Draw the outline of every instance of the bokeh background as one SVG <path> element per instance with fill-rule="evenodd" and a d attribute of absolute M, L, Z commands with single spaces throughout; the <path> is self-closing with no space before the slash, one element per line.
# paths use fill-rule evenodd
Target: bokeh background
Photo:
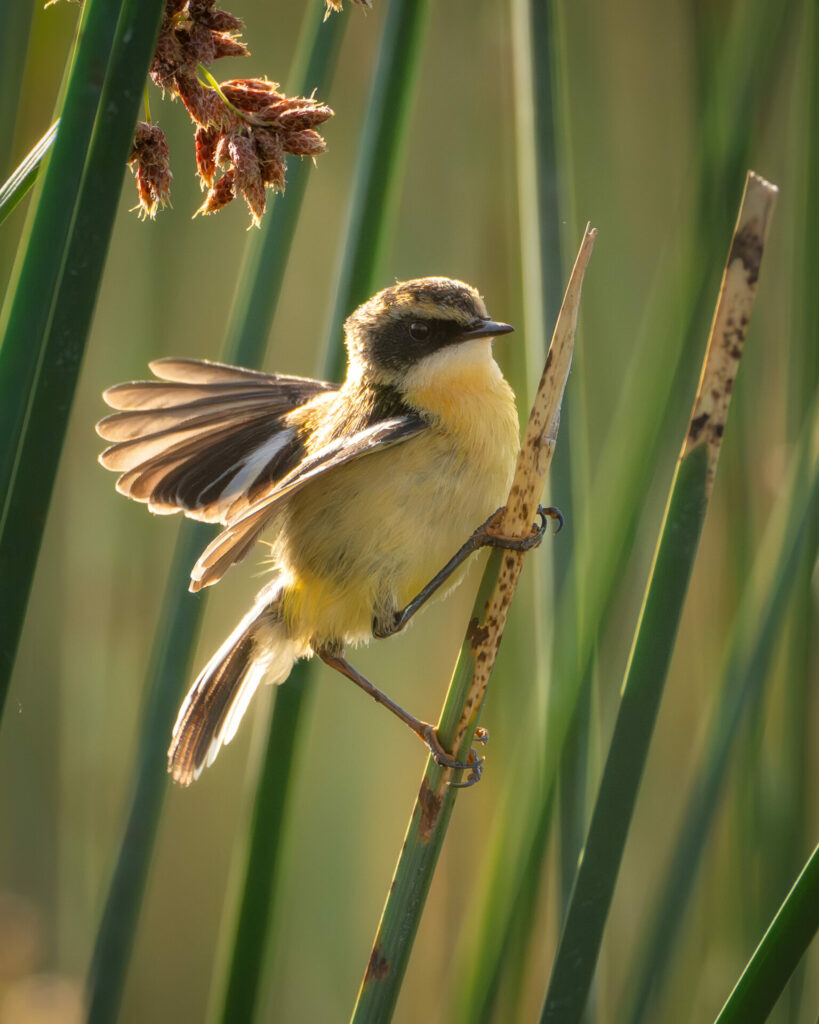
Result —
<path fill-rule="evenodd" d="M 562 826 L 584 821 L 601 768 L 677 451 L 681 443 L 746 168 L 752 167 L 781 189 L 715 491 L 602 950 L 589 1020 L 625 1021 L 641 940 L 670 854 L 722 677 L 723 658 L 748 576 L 785 485 L 787 465 L 817 383 L 817 76 L 819 17 L 813 0 L 555 2 L 551 48 L 562 258 L 550 271 L 562 285 L 587 219 L 600 230 L 583 297 L 578 352 L 550 498 L 570 513 L 567 529 L 530 559 L 483 718 L 492 735 L 484 781 L 460 797 L 394 1019 L 402 1024 L 448 1020 L 483 883 L 494 822 L 533 750 L 558 679 L 527 669 L 526 644 L 552 647 L 555 597 L 534 610 L 527 602 L 535 576 L 571 573 L 579 548 L 606 549 L 606 496 L 593 486 L 639 461 L 647 420 L 658 439 L 628 537 L 620 538 L 622 568 L 596 641 L 582 770 L 565 769 Z M 218 359 L 248 237 L 248 213 L 239 200 L 215 217 L 190 219 L 200 202 L 188 117 L 151 86 L 152 112 L 170 138 L 174 205 L 148 224 L 136 219 L 133 181 L 127 178 L 50 514 L 0 743 L 0 1022 L 81 1021 L 83 984 L 131 796 L 150 650 L 178 524 L 121 499 L 96 461 L 103 388 L 145 375 L 148 360 L 170 354 Z M 479 286 L 493 315 L 521 327 L 496 349 L 525 413 L 530 395 L 523 337 L 536 323 L 524 286 L 531 264 L 524 147 L 516 137 L 519 3 L 496 0 L 432 0 L 391 236 L 378 273 L 379 287 L 407 277 L 445 273 Z M 345 1020 L 352 1007 L 422 771 L 424 752 L 408 732 L 323 666 L 317 670 L 287 829 L 282 885 L 260 1019 L 300 1024 Z M 794 582 L 762 697 L 747 708 L 729 763 L 719 807 L 668 976 L 648 1019 L 671 1023 L 713 1019 L 819 833 L 819 716 L 815 577 L 807 555 Z M 192 789 L 168 788 L 120 1018 L 124 1022 L 203 1021 L 224 957 L 256 769 L 274 698 L 267 690 L 255 702 L 236 739 Z M 319 370 L 341 262 L 352 183 L 387 0 L 367 12 L 345 4 L 346 28 L 334 81 L 321 95 L 337 113 L 324 132 L 329 148 L 311 174 L 264 367 L 309 376 Z M 399 637 L 358 652 L 356 666 L 418 715 L 435 720 L 460 643 L 478 576 L 473 570 L 466 585 Z M 22 79 L 3 82 L 3 115 L 15 128 L 0 143 L 4 177 L 49 126 L 78 12 L 72 4 L 33 11 Z M 496 1021 L 536 1020 L 554 952 L 565 876 L 556 821 L 538 896 L 534 938 L 520 956 L 496 1012 Z M 285 83 L 304 16 L 322 17 L 320 1 L 233 0 L 253 56 L 219 64 L 218 77 L 265 75 Z M 209 594 L 195 663 L 200 667 L 239 618 L 260 583 L 261 568 L 248 559 Z M 819 1003 L 819 952 L 814 945 L 773 1020 L 814 1024 Z M 26 214 L 26 203 L 0 229 L 0 271 L 7 282 Z"/>

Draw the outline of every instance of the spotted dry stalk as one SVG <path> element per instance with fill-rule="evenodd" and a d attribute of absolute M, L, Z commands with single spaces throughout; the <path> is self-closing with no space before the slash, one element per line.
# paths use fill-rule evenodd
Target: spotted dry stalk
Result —
<path fill-rule="evenodd" d="M 708 455 L 707 494 L 711 493 L 734 383 L 742 354 L 750 316 L 755 300 L 759 268 L 778 188 L 750 170 L 722 282 L 709 338 L 709 343 L 687 435 L 680 456 L 680 461 L 701 442 L 706 442 Z"/>
<path fill-rule="evenodd" d="M 504 536 L 525 538 L 529 533 L 550 465 L 558 432 L 562 399 L 571 363 L 583 276 L 591 254 L 597 232 L 587 226 L 565 295 L 544 369 L 526 429 L 504 514 L 496 530 Z M 460 750 L 467 733 L 474 728 L 475 717 L 482 703 L 500 644 L 509 607 L 516 588 L 524 558 L 524 552 L 508 550 L 503 555 L 500 572 L 482 621 L 471 630 L 470 645 L 474 667 L 469 691 L 451 748 L 454 752 Z"/>

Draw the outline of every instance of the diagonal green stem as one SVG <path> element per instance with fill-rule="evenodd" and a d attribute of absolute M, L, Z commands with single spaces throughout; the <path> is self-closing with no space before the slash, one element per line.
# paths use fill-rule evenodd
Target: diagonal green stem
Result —
<path fill-rule="evenodd" d="M 186 588 L 190 568 L 209 539 L 210 531 L 198 524 L 183 523 L 167 580 L 151 664 L 146 677 L 147 705 L 141 728 L 140 751 L 136 782 L 126 825 L 97 938 L 88 987 L 94 1021 L 106 1022 L 117 1018 L 167 785 L 165 750 L 183 688 L 189 676 L 205 601 L 192 599 Z M 226 360 L 250 366 L 261 366 L 311 164 L 300 160 L 289 171 L 287 193 L 276 201 L 261 231 L 253 233 L 244 263 L 224 352 Z M 304 70 L 306 88 L 320 84 L 320 75 L 331 76 L 342 27 L 334 24 L 308 38 L 307 55 L 296 60 Z M 300 701 L 302 690 L 295 686 L 283 703 L 291 705 L 296 694 Z M 317 24 L 314 10 L 305 12 L 305 25 Z M 286 780 L 282 785 L 282 807 L 286 794 Z M 267 914 L 266 907 L 259 906 L 255 912 Z"/>
<path fill-rule="evenodd" d="M 278 689 L 258 781 L 246 844 L 242 850 L 243 870 L 238 906 L 229 906 L 229 913 L 237 915 L 230 925 L 231 945 L 224 971 L 213 990 L 214 1013 L 226 1022 L 253 1019 L 263 992 L 263 975 L 279 891 L 283 837 L 299 741 L 304 730 L 311 688 L 312 668 L 300 663 Z M 239 364 L 260 362 L 282 286 L 290 247 L 311 164 L 303 159 L 288 169 L 287 202 L 278 201 L 269 224 L 249 243 L 235 298 L 227 344 Z M 331 82 L 347 18 L 322 22 L 316 10 L 307 11 L 303 37 L 294 64 L 293 93 L 306 96 L 314 89 L 321 91 Z"/>
<path fill-rule="evenodd" d="M 205 603 L 203 595 L 191 596 L 187 590 L 187 579 L 191 566 L 210 537 L 210 531 L 202 524 L 183 524 L 172 558 L 147 675 L 154 683 L 147 691 L 131 805 L 95 943 L 88 979 L 88 1024 L 107 1024 L 117 1020 L 159 822 L 159 813 L 167 786 L 166 752 L 184 684 L 191 671 L 195 644 Z"/>
<path fill-rule="evenodd" d="M 763 1024 L 767 1020 L 786 984 L 819 929 L 819 846 L 817 846 L 773 920 L 714 1024 Z"/>
<path fill-rule="evenodd" d="M 415 84 L 426 3 L 395 2 L 387 12 L 355 180 L 353 211 L 346 235 L 344 268 L 354 262 L 355 274 L 342 273 L 336 308 L 348 309 L 369 295 L 378 269 L 381 248 L 373 239 L 388 235 L 389 209 L 395 194 L 402 142 L 407 130 L 411 98 Z M 275 906 L 283 830 L 298 735 L 306 712 L 313 669 L 299 667 L 278 692 L 254 806 L 238 916 L 222 998 L 220 1020 L 251 1020 L 260 998 L 261 973 L 269 943 L 269 925 Z M 258 256 L 240 279 L 247 282 L 237 297 L 231 335 L 239 345 L 251 344 L 270 307 L 271 283 L 274 296 L 281 287 L 284 266 L 272 262 L 280 241 L 271 232 L 257 248 Z M 344 351 L 333 336 L 328 341 L 322 375 L 337 378 L 343 365 Z M 305 94 L 319 84 L 319 63 L 313 55 L 298 90 Z M 323 33 L 333 30 L 340 37 L 343 18 L 324 24 Z M 367 211 L 364 218 L 355 211 Z"/>
<path fill-rule="evenodd" d="M 368 966 L 350 1024 L 385 1024 L 390 1020 L 396 1004 L 418 926 L 458 793 L 458 789 L 451 786 L 440 787 L 444 769 L 429 757 L 420 790 L 407 830 Z M 437 732 L 444 749 L 451 749 L 474 673 L 474 654 L 471 627 L 461 649 Z M 502 552 L 495 549 L 488 560 L 470 618 L 474 624 L 484 621 L 485 610 L 501 567 Z M 471 737 L 467 734 L 460 750 L 454 751 L 455 758 L 466 759 Z"/>
<path fill-rule="evenodd" d="M 59 118 L 12 173 L 8 180 L 0 188 L 0 224 L 4 221 L 22 200 L 38 178 L 43 162 L 48 154 L 55 140 L 59 123 Z"/>
<path fill-rule="evenodd" d="M 9 489 L 28 407 L 29 397 L 45 342 L 53 301 L 64 268 L 76 203 L 70 199 L 78 196 L 100 99 L 100 91 L 123 0 L 90 0 L 82 29 L 61 115 L 61 126 L 45 176 L 19 277 L 9 290 L 10 299 L 2 314 L 3 343 L 0 349 L 0 460 L 0 499 L 3 505 L 0 521 L 4 518 Z"/>
<path fill-rule="evenodd" d="M 341 261 L 340 276 L 325 345 L 326 365 L 334 365 L 337 377 L 343 366 L 343 352 L 336 344 L 343 319 L 371 294 L 376 271 L 381 262 L 386 240 L 390 237 L 396 203 L 403 148 L 408 132 L 414 87 L 418 77 L 422 44 L 430 0 L 391 0 L 387 10 L 376 70 L 370 95 L 367 117 L 360 146 L 351 209 Z"/>
<path fill-rule="evenodd" d="M 701 444 L 680 462 L 670 496 L 664 524 L 627 673 L 620 709 L 579 867 L 540 1022 L 579 1022 L 592 978 L 638 788 L 650 742 L 706 510 L 707 451 Z"/>
<path fill-rule="evenodd" d="M 89 64 L 77 87 L 84 102 L 70 105 L 71 83 L 36 216 L 29 248 L 10 312 L 0 358 L 2 445 L 0 460 L 3 486 L 7 486 L 0 529 L 0 576 L 3 586 L 0 614 L 0 703 L 5 696 L 16 653 L 56 471 L 112 229 L 145 76 L 152 55 L 162 8 L 162 0 L 125 0 L 99 95 L 99 46 L 108 36 L 92 17 L 99 10 L 98 20 L 107 28 L 111 4 L 100 7 L 92 4 L 75 64 L 77 74 Z M 58 175 L 66 158 L 59 141 L 77 121 L 80 129 L 88 128 L 96 94 L 100 103 L 88 151 L 75 151 L 73 138 L 68 155 L 80 164 L 83 173 L 69 223 L 60 209 L 57 237 L 40 237 L 40 218 L 74 192 Z M 96 46 L 86 54 L 84 42 L 91 34 Z M 29 312 L 34 318 L 34 330 L 22 320 Z M 46 274 L 47 281 L 30 279 L 39 272 Z"/>
<path fill-rule="evenodd" d="M 737 174 L 736 165 L 743 166 L 751 135 L 783 51 L 787 13 L 782 5 L 758 7 L 759 23 L 750 42 L 720 39 L 721 50 L 705 74 L 710 76 L 744 45 L 747 63 L 721 84 L 723 92 L 730 91 L 731 116 L 725 119 L 725 131 L 701 157 L 703 165 L 696 179 L 703 184 L 695 201 L 695 231 L 679 245 L 679 253 L 660 265 L 647 314 L 597 463 L 599 468 L 583 505 L 577 507 L 573 526 L 583 540 L 567 575 L 553 626 L 554 647 L 543 762 L 537 794 L 525 802 L 519 795 L 531 773 L 530 750 L 488 840 L 488 876 L 465 939 L 463 996 L 458 1001 L 467 1011 L 456 1020 L 472 1024 L 491 1006 L 487 982 L 501 971 L 508 951 L 516 948 L 511 936 L 513 909 L 528 898 L 519 892 L 531 863 L 545 860 L 558 771 L 586 681 L 593 669 L 597 641 L 613 607 L 646 502 L 656 476 L 656 465 L 669 424 L 679 420 L 678 396 L 692 393 L 692 372 L 683 356 L 699 344 L 709 301 L 709 272 L 700 254 L 713 235 L 714 204 L 724 213 Z M 560 81 L 566 74 L 564 53 L 558 43 Z M 711 79 L 702 89 L 709 97 L 717 91 Z M 559 24 L 565 17 L 561 1 L 554 8 Z M 558 102 L 565 106 L 569 102 L 565 84 Z M 562 120 L 571 129 L 569 112 Z"/>
<path fill-rule="evenodd" d="M 740 609 L 727 658 L 701 767 L 694 782 L 672 858 L 660 885 L 660 894 L 636 956 L 636 980 L 628 985 L 629 1005 L 617 1018 L 638 1024 L 650 1017 L 652 996 L 662 985 L 691 896 L 698 870 L 727 779 L 727 769 L 739 727 L 749 706 L 760 701 L 775 645 L 783 625 L 790 592 L 797 581 L 799 564 L 814 565 L 819 539 L 819 464 L 810 450 L 817 420 L 815 416 L 807 418 L 787 493 L 779 499 L 778 515 L 760 546 L 754 578 Z"/>

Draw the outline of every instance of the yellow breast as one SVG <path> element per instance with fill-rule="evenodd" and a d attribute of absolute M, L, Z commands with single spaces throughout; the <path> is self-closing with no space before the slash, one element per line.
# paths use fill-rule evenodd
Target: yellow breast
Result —
<path fill-rule="evenodd" d="M 404 606 L 448 560 L 475 529 L 506 499 L 518 448 L 518 426 L 513 394 L 491 356 L 490 344 L 485 339 L 454 347 L 423 360 L 406 378 L 406 402 L 431 417 L 431 426 L 415 438 L 335 469 L 292 497 L 275 554 L 289 578 L 286 614 L 291 634 L 314 643 L 334 639 L 350 642 L 370 638 L 373 618 Z"/>

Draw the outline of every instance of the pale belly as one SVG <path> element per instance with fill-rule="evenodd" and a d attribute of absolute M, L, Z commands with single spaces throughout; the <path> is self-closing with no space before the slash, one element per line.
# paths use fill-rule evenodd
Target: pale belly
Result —
<path fill-rule="evenodd" d="M 371 638 L 373 618 L 386 621 L 396 609 L 403 608 L 444 565 L 480 524 L 506 500 L 517 446 L 516 426 L 509 424 L 504 436 L 488 430 L 485 442 L 465 448 L 446 435 L 432 430 L 393 448 L 363 458 L 337 470 L 295 495 L 289 504 L 274 554 L 288 581 L 284 609 L 290 635 L 315 647 L 333 641 L 349 643 Z"/>

